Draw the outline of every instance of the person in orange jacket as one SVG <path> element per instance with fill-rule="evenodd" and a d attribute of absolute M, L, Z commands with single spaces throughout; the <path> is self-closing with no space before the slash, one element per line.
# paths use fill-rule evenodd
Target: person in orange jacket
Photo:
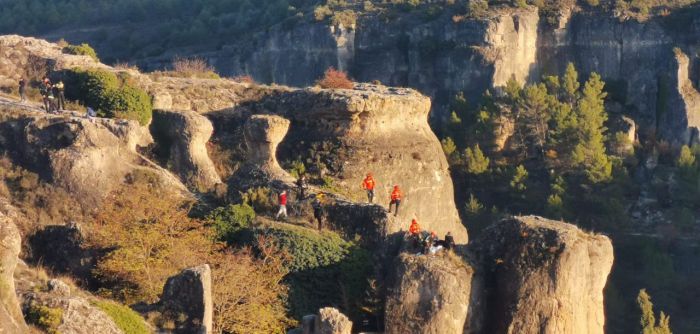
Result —
<path fill-rule="evenodd" d="M 373 178 L 372 173 L 368 173 L 363 181 L 363 189 L 365 189 L 367 193 L 368 201 L 369 203 L 373 203 L 374 193 L 374 188 L 376 184 L 375 180 Z"/>
<path fill-rule="evenodd" d="M 420 239 L 420 226 L 418 223 L 416 218 L 414 217 L 411 222 L 409 229 L 409 235 L 413 242 L 413 246 L 414 248 L 418 248 Z"/>
<path fill-rule="evenodd" d="M 402 197 L 402 193 L 401 192 L 398 185 L 394 185 L 393 191 L 392 191 L 390 199 L 391 199 L 389 207 L 389 212 L 391 212 L 392 205 L 395 205 L 395 211 L 394 216 L 397 216 Z"/>

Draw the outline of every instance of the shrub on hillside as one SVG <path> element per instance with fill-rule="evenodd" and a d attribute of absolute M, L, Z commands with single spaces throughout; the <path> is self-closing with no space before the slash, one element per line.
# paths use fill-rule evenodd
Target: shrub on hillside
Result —
<path fill-rule="evenodd" d="M 329 89 L 353 89 L 354 85 L 352 81 L 348 78 L 347 73 L 335 69 L 331 67 L 326 70 L 323 78 L 317 81 L 317 85 L 322 88 Z"/>
<path fill-rule="evenodd" d="M 34 325 L 42 329 L 47 333 L 52 334 L 59 334 L 58 328 L 61 324 L 63 315 L 63 310 L 60 308 L 54 308 L 34 303 L 32 303 L 28 308 L 25 316 L 27 323 Z"/>
<path fill-rule="evenodd" d="M 279 248 L 289 254 L 291 260 L 286 264 L 290 272 L 286 279 L 290 286 L 289 299 L 290 311 L 297 319 L 306 314 L 312 313 L 324 306 L 335 305 L 352 317 L 358 315 L 353 313 L 360 309 L 368 284 L 372 263 L 368 252 L 351 242 L 347 242 L 334 232 L 319 232 L 304 228 L 278 225 L 270 228 L 256 230 L 256 234 L 276 244 Z"/>
<path fill-rule="evenodd" d="M 235 241 L 241 231 L 250 227 L 255 219 L 255 212 L 252 207 L 246 204 L 237 204 L 235 205 L 229 205 L 225 207 L 220 207 L 214 210 L 207 216 L 207 220 L 214 228 L 217 239 L 231 243 Z"/>
<path fill-rule="evenodd" d="M 175 57 L 172 63 L 173 71 L 176 76 L 207 79 L 220 79 L 220 76 L 216 73 L 214 68 L 208 64 L 208 63 L 205 59 L 196 57 L 194 58 L 185 58 Z"/>
<path fill-rule="evenodd" d="M 147 334 L 151 332 L 146 325 L 144 319 L 137 313 L 128 307 L 111 301 L 96 301 L 94 304 L 111 318 L 117 326 L 125 334 Z"/>
<path fill-rule="evenodd" d="M 103 117 L 117 118 L 135 120 L 144 125 L 149 123 L 152 116 L 152 104 L 149 95 L 143 90 L 132 84 L 127 77 L 120 78 L 115 73 L 103 70 L 92 69 L 90 70 L 74 70 L 68 73 L 68 96 L 73 99 L 78 100 L 94 109 Z"/>
<path fill-rule="evenodd" d="M 99 59 L 95 50 L 91 46 L 86 43 L 83 43 L 79 45 L 68 45 L 63 48 L 63 52 L 66 53 L 76 55 L 84 55 L 90 57 L 97 62 L 99 62 Z"/>

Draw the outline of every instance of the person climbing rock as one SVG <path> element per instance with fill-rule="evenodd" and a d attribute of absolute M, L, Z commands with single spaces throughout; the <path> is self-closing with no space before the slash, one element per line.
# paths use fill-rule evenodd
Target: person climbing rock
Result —
<path fill-rule="evenodd" d="M 430 239 L 429 243 L 430 245 L 429 250 L 429 254 L 433 255 L 439 252 L 444 248 L 443 243 L 438 237 L 436 233 L 437 232 L 432 231 L 430 235 Z"/>
<path fill-rule="evenodd" d="M 395 211 L 394 216 L 397 216 L 398 214 L 399 207 L 401 202 L 402 194 L 400 190 L 398 185 L 394 185 L 394 187 L 390 197 L 391 201 L 390 202 L 389 208 L 389 212 L 391 212 L 392 205 L 395 205 Z"/>
<path fill-rule="evenodd" d="M 322 203 L 324 196 L 323 194 L 318 194 L 314 199 L 312 203 L 312 205 L 314 217 L 317 221 L 318 225 L 318 231 L 322 230 L 323 224 L 323 203 Z"/>
<path fill-rule="evenodd" d="M 60 79 L 57 83 L 52 86 L 53 90 L 53 94 L 56 100 L 56 109 L 57 111 L 61 111 L 65 110 L 65 103 L 64 84 Z"/>
<path fill-rule="evenodd" d="M 308 187 L 306 176 L 307 175 L 303 174 L 297 179 L 296 183 L 300 201 L 305 199 L 306 197 L 306 191 Z"/>
<path fill-rule="evenodd" d="M 365 189 L 367 193 L 368 201 L 369 203 L 373 203 L 374 193 L 374 188 L 376 183 L 373 177 L 372 173 L 368 173 L 363 181 L 363 189 Z"/>
<path fill-rule="evenodd" d="M 26 100 L 26 82 L 24 78 L 21 78 L 19 81 L 19 89 L 18 87 L 20 98 L 20 102 L 25 102 Z"/>
<path fill-rule="evenodd" d="M 455 246 L 455 242 L 453 237 L 451 234 L 451 232 L 448 232 L 445 237 L 444 241 L 443 242 L 445 249 L 450 250 L 452 250 Z"/>
<path fill-rule="evenodd" d="M 278 198 L 279 204 L 279 210 L 276 216 L 276 219 L 279 219 L 280 215 L 283 215 L 286 220 L 287 216 L 288 218 L 286 204 L 287 206 L 287 194 L 286 190 L 283 190 L 280 194 Z"/>

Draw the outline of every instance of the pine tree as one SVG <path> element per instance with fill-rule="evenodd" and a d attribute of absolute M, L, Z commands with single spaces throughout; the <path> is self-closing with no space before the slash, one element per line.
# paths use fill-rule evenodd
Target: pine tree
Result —
<path fill-rule="evenodd" d="M 468 173 L 473 174 L 481 174 L 487 171 L 490 163 L 490 159 L 484 155 L 477 143 L 473 148 L 469 148 L 465 149 L 466 169 Z"/>
<path fill-rule="evenodd" d="M 541 83 L 540 84 L 530 85 L 526 86 L 522 91 L 516 119 L 520 119 L 520 123 L 524 127 L 523 132 L 525 138 L 537 149 L 544 155 L 544 148 L 548 140 L 548 126 L 551 115 L 549 111 L 554 103 L 556 99 L 547 93 L 547 89 L 545 85 Z"/>
<path fill-rule="evenodd" d="M 585 84 L 580 98 L 576 106 L 576 115 L 578 119 L 578 142 L 574 149 L 572 156 L 572 162 L 576 165 L 580 165 L 584 168 L 584 173 L 591 182 L 596 183 L 606 181 L 611 178 L 612 168 L 612 164 L 606 152 L 604 141 L 604 133 L 606 130 L 604 123 L 607 119 L 607 114 L 604 107 L 604 99 L 607 94 L 603 91 L 604 83 L 597 73 L 592 73 L 589 79 Z"/>
<path fill-rule="evenodd" d="M 580 85 L 578 79 L 578 74 L 573 64 L 574 63 L 568 63 L 565 73 L 562 79 L 561 85 L 562 89 L 562 93 L 564 100 L 570 103 L 574 103 L 578 97 L 578 92 Z"/>
<path fill-rule="evenodd" d="M 451 163 L 453 162 L 455 157 L 454 156 L 457 149 L 456 145 L 450 136 L 441 141 L 442 147 L 445 154 L 447 158 Z"/>
<path fill-rule="evenodd" d="M 657 324 L 650 295 L 649 296 L 644 288 L 639 293 L 637 299 L 638 306 L 640 307 L 641 313 L 640 325 L 641 325 L 641 334 L 672 334 L 670 327 L 670 318 L 664 312 L 660 312 L 660 318 Z"/>
<path fill-rule="evenodd" d="M 529 175 L 528 171 L 523 165 L 519 165 L 516 169 L 512 179 L 510 183 L 511 188 L 519 192 L 524 192 L 527 188 L 525 183 Z"/>

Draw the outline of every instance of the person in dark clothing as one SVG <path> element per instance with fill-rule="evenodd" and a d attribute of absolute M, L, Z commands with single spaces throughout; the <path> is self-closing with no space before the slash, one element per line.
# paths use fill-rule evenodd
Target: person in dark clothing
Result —
<path fill-rule="evenodd" d="M 322 230 L 323 224 L 323 206 L 321 201 L 323 198 L 323 194 L 319 194 L 314 200 L 312 203 L 313 212 L 314 216 L 318 223 L 318 231 Z"/>
<path fill-rule="evenodd" d="M 51 93 L 50 91 L 50 87 L 45 84 L 42 84 L 40 88 L 40 94 L 42 95 L 43 105 L 44 103 L 44 108 L 47 112 L 51 112 L 51 104 L 50 106 L 51 101 L 50 101 L 49 97 Z"/>
<path fill-rule="evenodd" d="M 451 232 L 448 232 L 445 237 L 444 241 L 443 242 L 443 246 L 448 250 L 452 250 L 455 246 L 455 242 L 453 237 L 451 234 Z"/>
<path fill-rule="evenodd" d="M 308 187 L 305 174 L 303 174 L 297 179 L 296 183 L 299 195 L 299 200 L 304 200 L 306 197 L 306 190 Z"/>
<path fill-rule="evenodd" d="M 26 100 L 26 82 L 24 78 L 21 78 L 19 81 L 19 90 L 20 100 L 21 102 L 25 102 Z"/>
<path fill-rule="evenodd" d="M 52 86 L 53 90 L 53 94 L 56 100 L 56 110 L 65 110 L 65 103 L 64 86 L 63 82 L 59 80 L 60 81 Z"/>

